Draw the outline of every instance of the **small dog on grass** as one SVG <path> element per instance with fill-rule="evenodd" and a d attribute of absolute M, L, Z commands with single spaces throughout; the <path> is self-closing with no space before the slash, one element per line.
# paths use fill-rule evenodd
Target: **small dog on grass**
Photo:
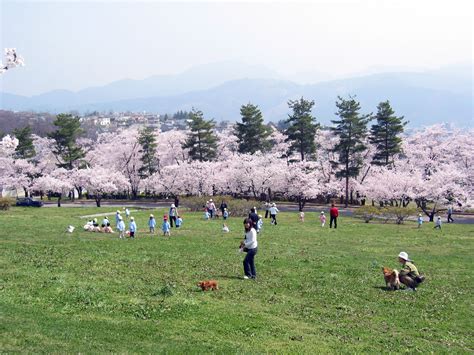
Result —
<path fill-rule="evenodd" d="M 197 284 L 200 288 L 201 286 L 202 291 L 215 290 L 219 290 L 217 281 L 213 280 L 208 280 L 206 281 L 201 281 Z"/>
<path fill-rule="evenodd" d="M 392 290 L 398 290 L 400 287 L 399 274 L 397 270 L 393 269 L 393 270 L 387 267 L 382 267 L 382 272 L 383 270 L 384 277 L 386 284 L 387 289 Z"/>

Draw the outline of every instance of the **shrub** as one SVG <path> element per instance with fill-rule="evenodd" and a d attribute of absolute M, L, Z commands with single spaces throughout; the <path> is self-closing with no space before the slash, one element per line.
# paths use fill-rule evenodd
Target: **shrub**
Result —
<path fill-rule="evenodd" d="M 9 210 L 12 205 L 14 205 L 15 201 L 11 198 L 4 197 L 0 197 L 0 210 Z"/>
<path fill-rule="evenodd" d="M 364 220 L 366 224 L 367 223 L 368 223 L 377 216 L 381 214 L 381 209 L 374 206 L 361 206 L 361 207 L 357 209 L 354 213 L 355 218 L 360 218 Z"/>
<path fill-rule="evenodd" d="M 243 217 L 248 215 L 252 207 L 257 207 L 257 209 L 261 208 L 261 203 L 255 200 L 235 199 L 229 196 L 193 196 L 189 197 L 181 198 L 180 205 L 188 208 L 192 211 L 195 212 L 203 211 L 207 201 L 212 198 L 218 210 L 222 200 L 225 200 L 228 206 L 228 209 L 230 216 Z"/>
<path fill-rule="evenodd" d="M 383 208 L 382 209 L 382 215 L 385 219 L 386 221 L 390 220 L 394 220 L 396 224 L 403 224 L 407 218 L 411 216 L 415 216 L 417 214 L 417 210 L 415 208 L 401 207 L 394 207 L 388 206 Z"/>

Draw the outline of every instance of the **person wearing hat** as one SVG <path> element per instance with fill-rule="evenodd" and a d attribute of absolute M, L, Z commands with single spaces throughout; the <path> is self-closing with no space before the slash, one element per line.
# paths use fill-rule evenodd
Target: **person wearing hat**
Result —
<path fill-rule="evenodd" d="M 130 238 L 133 239 L 135 238 L 135 233 L 137 229 L 137 226 L 135 222 L 134 217 L 130 217 L 130 222 L 129 226 L 130 234 Z"/>
<path fill-rule="evenodd" d="M 172 229 L 175 223 L 176 225 L 176 220 L 178 213 L 177 209 L 174 203 L 172 203 L 169 212 L 169 218 L 170 226 Z"/>
<path fill-rule="evenodd" d="M 170 223 L 168 221 L 168 216 L 164 214 L 162 226 L 163 235 L 166 236 L 170 236 Z"/>
<path fill-rule="evenodd" d="M 321 227 L 324 227 L 326 222 L 326 217 L 324 211 L 321 211 L 320 216 Z"/>
<path fill-rule="evenodd" d="M 438 229 L 437 228 L 441 230 L 441 226 L 442 224 L 441 217 L 439 216 L 437 216 L 437 219 L 435 223 L 434 229 Z"/>
<path fill-rule="evenodd" d="M 153 234 L 155 233 L 156 221 L 153 214 L 150 214 L 148 225 L 149 225 L 149 229 L 151 234 Z"/>
<path fill-rule="evenodd" d="M 124 238 L 125 232 L 125 224 L 121 215 L 119 214 L 118 218 L 117 229 L 119 232 L 119 238 L 122 239 Z"/>
<path fill-rule="evenodd" d="M 216 207 L 212 199 L 209 200 L 208 210 L 211 219 L 214 217 L 216 209 Z"/>
<path fill-rule="evenodd" d="M 418 228 L 422 228 L 421 227 L 423 223 L 423 219 L 422 214 L 419 214 L 418 217 L 417 221 L 418 225 Z"/>
<path fill-rule="evenodd" d="M 110 223 L 107 216 L 105 216 L 102 222 L 101 227 L 104 228 L 111 225 L 110 224 Z"/>
<path fill-rule="evenodd" d="M 408 254 L 403 251 L 399 253 L 398 258 L 399 262 L 403 265 L 403 269 L 399 273 L 399 278 L 400 282 L 407 286 L 407 290 L 412 291 L 416 291 L 416 287 L 424 280 L 424 277 L 420 275 L 417 268 L 414 264 L 413 261 L 408 258 Z"/>
<path fill-rule="evenodd" d="M 278 212 L 279 212 L 278 208 L 277 208 L 275 203 L 272 203 L 272 204 L 269 210 L 271 219 L 271 224 L 273 225 L 277 225 L 277 222 L 276 217 Z"/>

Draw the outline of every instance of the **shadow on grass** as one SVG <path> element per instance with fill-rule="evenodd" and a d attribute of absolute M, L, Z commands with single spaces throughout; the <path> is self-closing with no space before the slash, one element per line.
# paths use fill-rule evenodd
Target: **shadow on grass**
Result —
<path fill-rule="evenodd" d="M 389 289 L 385 286 L 373 286 L 374 289 L 379 289 L 386 292 L 393 292 L 397 290 L 395 290 Z"/>

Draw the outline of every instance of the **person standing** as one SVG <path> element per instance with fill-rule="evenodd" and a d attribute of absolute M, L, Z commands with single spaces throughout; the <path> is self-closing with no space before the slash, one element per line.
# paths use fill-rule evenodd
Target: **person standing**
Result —
<path fill-rule="evenodd" d="M 223 219 L 226 220 L 227 220 L 228 216 L 229 218 L 229 213 L 226 207 L 223 212 Z"/>
<path fill-rule="evenodd" d="M 155 233 L 156 221 L 153 214 L 150 214 L 149 220 L 148 224 L 149 224 L 150 233 L 153 234 Z"/>
<path fill-rule="evenodd" d="M 332 203 L 330 210 L 330 227 L 331 229 L 334 221 L 334 228 L 337 229 L 337 220 L 339 213 L 337 208 L 336 208 L 334 203 Z"/>
<path fill-rule="evenodd" d="M 176 220 L 178 213 L 177 209 L 174 203 L 172 203 L 169 212 L 170 225 L 172 229 L 173 228 L 173 224 L 176 224 Z"/>
<path fill-rule="evenodd" d="M 116 213 L 115 218 L 116 224 L 116 228 L 118 228 L 118 225 L 121 218 L 121 215 L 119 210 L 117 210 Z"/>
<path fill-rule="evenodd" d="M 422 214 L 419 214 L 418 217 L 417 221 L 418 225 L 418 228 L 422 228 L 421 227 L 423 223 L 423 219 Z"/>
<path fill-rule="evenodd" d="M 271 224 L 273 225 L 277 225 L 277 222 L 276 217 L 279 211 L 275 203 L 272 203 L 272 204 L 269 210 L 270 215 L 271 219 Z"/>
<path fill-rule="evenodd" d="M 118 218 L 117 228 L 119 232 L 119 238 L 122 239 L 124 238 L 125 234 L 125 224 L 123 220 L 122 216 L 119 215 Z"/>
<path fill-rule="evenodd" d="M 125 210 L 125 212 L 126 218 L 129 219 L 130 215 L 130 211 L 127 207 Z"/>
<path fill-rule="evenodd" d="M 268 218 L 269 214 L 269 210 L 271 206 L 269 202 L 270 201 L 266 201 L 264 206 L 265 208 L 265 219 Z"/>
<path fill-rule="evenodd" d="M 252 222 L 252 226 L 256 231 L 257 229 L 257 225 L 258 219 L 259 219 L 254 207 L 252 207 L 248 216 L 248 217 Z"/>
<path fill-rule="evenodd" d="M 447 210 L 447 223 L 454 223 L 454 221 L 452 217 L 453 210 L 452 206 L 449 206 Z"/>
<path fill-rule="evenodd" d="M 130 237 L 131 239 L 135 239 L 135 234 L 137 230 L 137 226 L 134 217 L 130 217 L 130 225 L 129 223 Z"/>
<path fill-rule="evenodd" d="M 228 207 L 228 206 L 225 200 L 222 200 L 221 205 L 220 203 L 220 208 L 222 216 L 224 216 L 224 213 Z"/>
<path fill-rule="evenodd" d="M 249 218 L 244 221 L 244 229 L 245 233 L 244 240 L 240 244 L 240 250 L 241 250 L 247 253 L 245 257 L 243 262 L 244 272 L 244 279 L 256 279 L 256 270 L 254 258 L 258 251 L 257 234 L 256 230 L 252 226 L 253 221 Z"/>
<path fill-rule="evenodd" d="M 324 211 L 321 211 L 320 216 L 321 227 L 324 227 L 326 222 L 326 217 Z"/>
<path fill-rule="evenodd" d="M 168 217 L 165 215 L 163 218 L 162 229 L 164 237 L 165 236 L 170 236 L 170 223 L 168 221 Z"/>

